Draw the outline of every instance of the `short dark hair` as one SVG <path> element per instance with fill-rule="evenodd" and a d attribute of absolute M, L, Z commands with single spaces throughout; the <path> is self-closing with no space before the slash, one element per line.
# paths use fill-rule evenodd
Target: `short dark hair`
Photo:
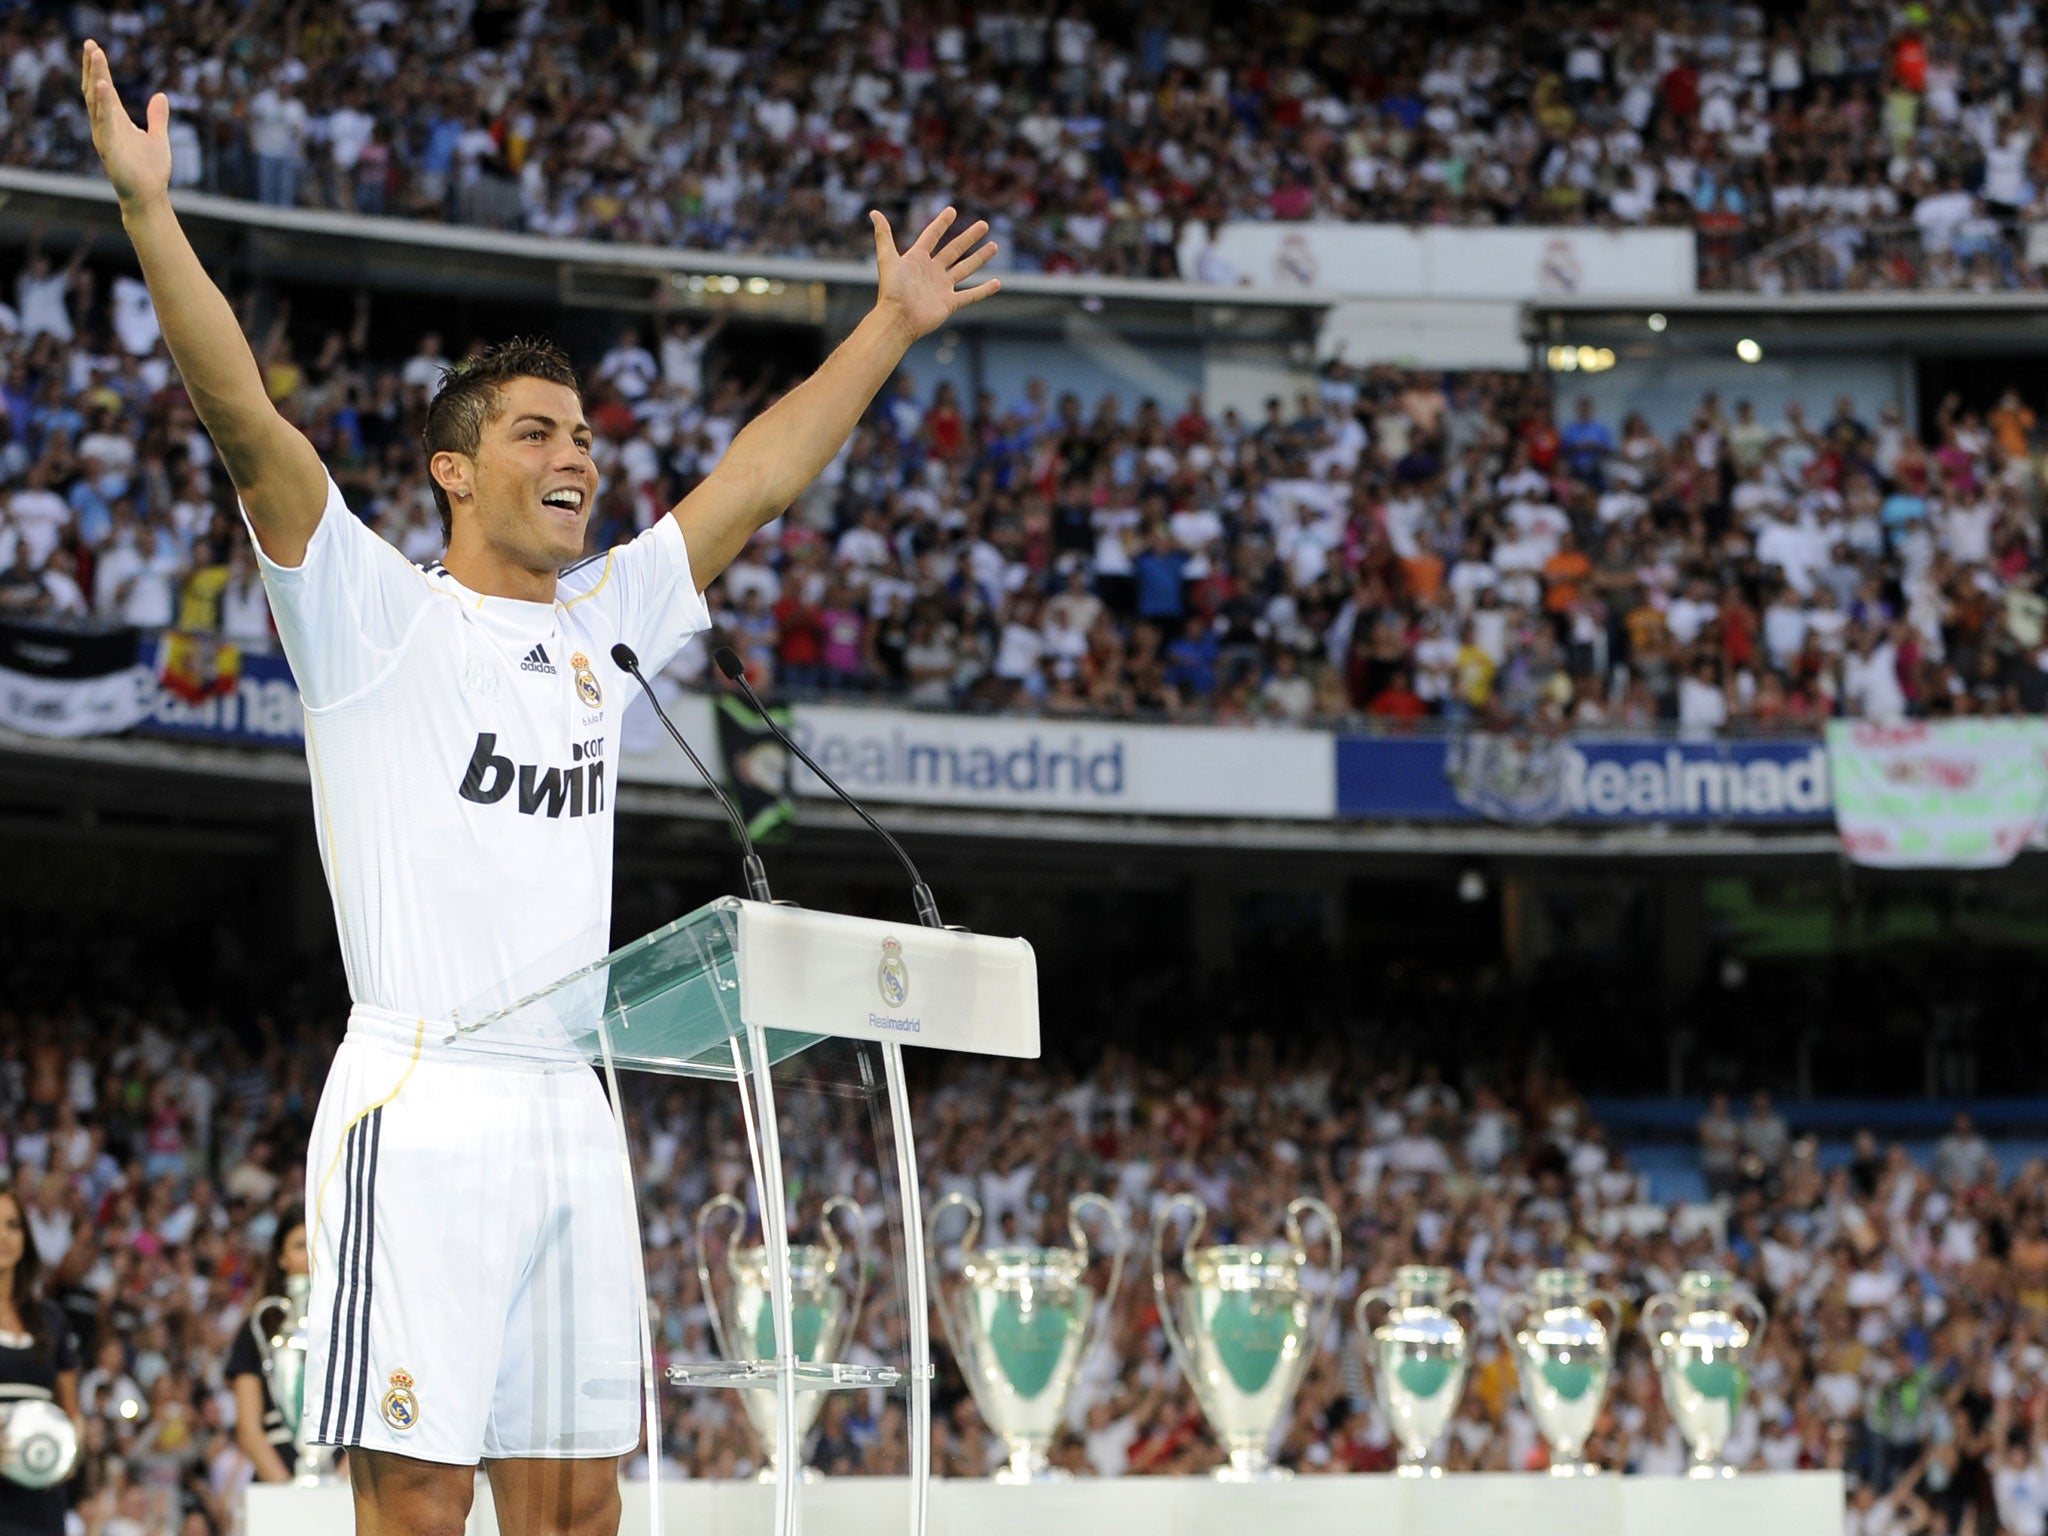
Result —
<path fill-rule="evenodd" d="M 448 451 L 475 456 L 485 427 L 497 416 L 502 387 L 516 378 L 531 377 L 566 386 L 581 395 L 582 387 L 577 372 L 561 349 L 545 338 L 514 337 L 461 361 L 446 373 L 428 408 L 422 438 L 432 492 L 440 517 L 445 542 L 452 537 L 452 508 L 445 491 L 431 475 L 431 459 L 437 452 Z"/>

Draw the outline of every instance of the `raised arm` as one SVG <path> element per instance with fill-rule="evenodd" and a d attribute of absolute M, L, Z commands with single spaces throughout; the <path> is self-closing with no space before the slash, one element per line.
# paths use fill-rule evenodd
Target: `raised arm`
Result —
<path fill-rule="evenodd" d="M 325 505 L 325 474 L 311 442 L 282 418 L 268 398 L 257 363 L 229 304 L 205 270 L 181 228 L 169 198 L 171 162 L 167 98 L 159 92 L 148 100 L 146 130 L 135 127 L 112 84 L 105 54 L 94 41 L 84 43 L 81 79 L 95 146 L 119 200 L 124 227 L 136 251 L 171 355 L 199 416 L 228 469 L 265 553 L 281 565 L 298 566 Z"/>
<path fill-rule="evenodd" d="M 796 386 L 737 435 L 714 471 L 672 511 L 683 531 L 696 586 L 706 589 L 759 529 L 780 515 L 840 450 L 869 404 L 916 340 L 936 329 L 960 309 L 999 291 L 996 279 L 962 290 L 956 286 L 979 270 L 997 251 L 994 242 L 980 243 L 989 226 L 979 220 L 940 248 L 957 214 L 949 206 L 934 219 L 906 252 L 899 253 L 886 217 L 871 213 L 877 253 L 878 297 L 873 309 L 809 379 Z"/>

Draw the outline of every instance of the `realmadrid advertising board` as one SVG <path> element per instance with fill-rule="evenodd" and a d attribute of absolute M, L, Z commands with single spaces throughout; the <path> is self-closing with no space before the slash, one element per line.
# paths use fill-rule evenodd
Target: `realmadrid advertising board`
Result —
<path fill-rule="evenodd" d="M 1816 740 L 1628 741 L 1477 732 L 1443 738 L 1345 737 L 1337 742 L 1338 814 L 1349 818 L 1402 821 L 1493 821 L 1534 825 L 1665 822 L 1683 824 L 1807 825 L 1831 823 L 1833 812 L 1828 753 Z"/>
<path fill-rule="evenodd" d="M 1327 733 L 1282 729 L 1214 728 L 983 717 L 809 705 L 796 708 L 794 732 L 801 744 L 857 797 L 914 804 L 1001 809 L 1211 817 L 1328 819 L 1336 810 L 1333 740 Z M 795 787 L 800 795 L 824 793 L 823 786 L 799 767 Z"/>

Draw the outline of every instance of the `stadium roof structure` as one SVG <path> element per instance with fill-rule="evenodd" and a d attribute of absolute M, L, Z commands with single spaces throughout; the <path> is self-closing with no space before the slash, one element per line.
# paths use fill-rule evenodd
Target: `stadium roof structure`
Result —
<path fill-rule="evenodd" d="M 873 293 L 873 268 L 866 262 L 781 258 L 540 236 L 397 218 L 271 206 L 182 190 L 172 200 L 202 256 L 248 273 L 273 277 L 630 311 L 679 310 L 729 303 L 744 316 L 849 330 Z M 1209 335 L 1233 341 L 1309 341 L 1341 295 L 1311 289 L 1215 285 L 1182 281 L 1002 272 L 1002 306 L 965 309 L 953 323 L 965 328 L 1057 328 L 1078 312 L 1127 334 Z M 0 240 L 24 241 L 39 224 L 118 232 L 119 220 L 113 188 L 96 178 L 0 166 Z"/>
<path fill-rule="evenodd" d="M 1535 349 L 1565 342 L 1612 346 L 1625 362 L 1632 357 L 1681 357 L 1694 350 L 1725 350 L 1737 336 L 1755 337 L 1767 354 L 1875 349 L 1890 352 L 1986 352 L 2036 353 L 2048 345 L 2048 291 L 1992 292 L 1890 291 L 1886 292 L 1807 292 L 1777 295 L 1742 292 L 1717 292 L 1638 298 L 1555 295 L 1525 304 L 1523 337 Z"/>

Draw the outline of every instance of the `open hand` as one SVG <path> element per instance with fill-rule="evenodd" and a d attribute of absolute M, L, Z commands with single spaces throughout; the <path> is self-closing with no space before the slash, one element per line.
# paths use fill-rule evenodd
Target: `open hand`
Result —
<path fill-rule="evenodd" d="M 161 92 L 150 97 L 146 109 L 147 129 L 136 128 L 113 85 L 106 55 L 97 43 L 89 40 L 83 45 L 82 85 L 94 146 L 124 208 L 139 207 L 169 193 L 172 154 L 168 134 L 169 101 Z"/>
<path fill-rule="evenodd" d="M 998 251 L 995 241 L 982 242 L 990 226 L 984 221 L 975 221 L 942 248 L 940 243 L 958 215 L 948 206 L 931 221 L 907 251 L 898 253 L 890 223 L 878 210 L 870 213 L 875 238 L 878 274 L 878 307 L 894 312 L 913 341 L 936 330 L 961 309 L 999 292 L 1000 282 L 996 278 L 964 290 L 956 286 L 985 265 Z"/>

